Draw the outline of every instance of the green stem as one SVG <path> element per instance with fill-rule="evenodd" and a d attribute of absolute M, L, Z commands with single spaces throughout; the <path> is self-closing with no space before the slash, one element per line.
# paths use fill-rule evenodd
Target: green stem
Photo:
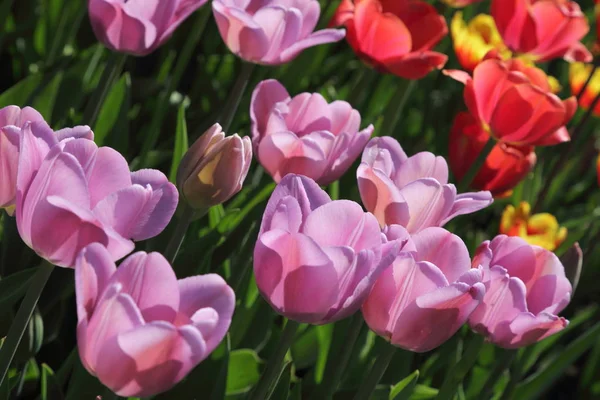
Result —
<path fill-rule="evenodd" d="M 340 189 L 339 181 L 334 181 L 336 182 L 331 183 L 328 188 L 329 194 L 332 200 L 338 200 L 339 198 L 339 187 Z"/>
<path fill-rule="evenodd" d="M 167 104 L 172 93 L 179 85 L 181 79 L 186 69 L 187 68 L 204 31 L 211 13 L 209 9 L 203 9 L 198 14 L 194 23 L 194 27 L 191 31 L 187 40 L 179 55 L 171 76 L 166 87 L 159 96 L 141 151 L 141 158 L 140 162 L 142 166 L 147 166 L 150 151 L 154 149 L 158 141 L 161 130 L 160 128 L 168 110 Z"/>
<path fill-rule="evenodd" d="M 460 181 L 457 186 L 457 192 L 460 193 L 465 192 L 469 187 L 485 162 L 487 158 L 496 144 L 494 139 L 490 137 L 484 147 L 478 155 L 474 162 L 469 168 L 466 173 Z"/>
<path fill-rule="evenodd" d="M 341 379 L 346 369 L 362 327 L 364 326 L 364 320 L 361 313 L 357 311 L 354 315 L 346 332 L 345 340 L 335 357 L 329 356 L 326 366 L 324 375 L 324 379 L 319 389 L 319 395 L 315 398 L 324 399 L 328 399 L 334 394 L 338 387 Z"/>
<path fill-rule="evenodd" d="M 288 320 L 275 351 L 269 360 L 265 370 L 256 386 L 250 395 L 249 400 L 263 400 L 267 399 L 267 395 L 272 384 L 280 372 L 283 360 L 293 341 L 296 332 L 299 326 L 299 323 L 294 321 Z"/>
<path fill-rule="evenodd" d="M 484 342 L 484 337 L 480 335 L 474 335 L 471 338 L 467 347 L 460 360 L 447 374 L 444 382 L 436 398 L 438 400 L 451 400 L 454 396 L 459 385 L 464 379 L 476 362 Z"/>
<path fill-rule="evenodd" d="M 35 309 L 42 291 L 46 284 L 55 266 L 45 261 L 39 266 L 37 271 L 33 278 L 26 294 L 11 325 L 3 345 L 0 351 L 0 386 L 8 372 L 11 363 L 30 319 Z"/>
<path fill-rule="evenodd" d="M 406 81 L 403 89 L 398 89 L 390 101 L 386 109 L 382 126 L 380 131 L 381 133 L 376 136 L 394 136 L 393 134 L 409 98 L 416 84 L 416 80 L 409 80 L 411 81 Z"/>
<path fill-rule="evenodd" d="M 366 400 L 370 399 L 372 394 L 385 372 L 396 352 L 397 348 L 390 346 L 384 346 L 381 352 L 377 357 L 367 377 L 361 385 L 354 399 L 355 400 Z"/>
<path fill-rule="evenodd" d="M 517 354 L 517 350 L 498 349 L 502 352 L 499 359 L 495 361 L 493 370 L 490 373 L 484 386 L 484 391 L 478 395 L 478 398 L 487 399 L 493 398 L 493 389 L 504 373 L 510 366 L 514 360 Z"/>
<path fill-rule="evenodd" d="M 84 112 L 83 123 L 93 127 L 95 124 L 103 104 L 113 84 L 119 76 L 127 58 L 126 54 L 113 52 L 110 56 L 102 75 L 99 83 L 91 97 Z"/>
<path fill-rule="evenodd" d="M 169 241 L 169 242 L 164 252 L 165 257 L 172 265 L 175 260 L 188 229 L 197 211 L 195 210 L 184 201 L 184 208 L 181 215 L 178 220 L 175 230 Z"/>
<path fill-rule="evenodd" d="M 223 108 L 224 111 L 219 120 L 224 132 L 228 131 L 236 113 L 255 66 L 255 64 L 243 62 L 241 70 Z"/>

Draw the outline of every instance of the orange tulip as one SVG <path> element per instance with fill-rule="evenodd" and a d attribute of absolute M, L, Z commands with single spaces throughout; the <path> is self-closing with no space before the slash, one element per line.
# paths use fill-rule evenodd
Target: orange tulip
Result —
<path fill-rule="evenodd" d="M 511 194 L 513 189 L 520 181 L 526 177 L 536 163 L 536 156 L 532 146 L 517 147 L 498 142 L 493 149 L 471 184 L 473 188 L 490 191 L 494 197 L 505 197 Z M 483 149 L 489 137 L 487 132 L 481 128 L 476 119 L 468 113 L 462 112 L 457 115 L 450 133 L 449 163 L 456 180 L 460 181 Z"/>
<path fill-rule="evenodd" d="M 516 53 L 529 55 L 533 61 L 547 61 L 557 58 L 563 58 L 569 61 L 591 61 L 592 55 L 580 41 L 589 32 L 589 26 L 586 18 L 576 1 L 560 0 L 492 0 L 491 13 L 495 20 L 499 31 L 508 47 Z"/>
<path fill-rule="evenodd" d="M 466 104 L 471 114 L 477 118 L 484 130 L 497 140 L 515 146 L 529 146 L 552 145 L 570 140 L 565 124 L 571 119 L 577 108 L 575 96 L 563 101 L 554 94 L 546 74 L 541 69 L 528 65 L 518 58 L 505 61 L 489 58 L 480 63 L 474 70 L 473 77 L 463 71 L 443 71 L 448 75 L 465 84 L 464 96 Z"/>
<path fill-rule="evenodd" d="M 555 217 L 548 213 L 543 213 L 531 215 L 531 207 L 529 203 L 525 202 L 521 202 L 517 208 L 511 205 L 507 206 L 502 214 L 500 226 L 500 233 L 509 236 L 518 236 L 522 238 L 530 244 L 539 246 L 551 251 L 553 251 L 563 243 L 567 236 L 567 229 L 564 227 L 560 227 Z"/>
<path fill-rule="evenodd" d="M 390 73 L 408 79 L 420 79 L 433 70 L 443 68 L 448 56 L 431 50 L 449 32 L 444 18 L 440 16 L 432 5 L 420 0 L 342 0 L 331 22 L 333 26 L 344 25 L 347 30 L 347 40 L 358 56 L 366 63 L 383 72 Z"/>

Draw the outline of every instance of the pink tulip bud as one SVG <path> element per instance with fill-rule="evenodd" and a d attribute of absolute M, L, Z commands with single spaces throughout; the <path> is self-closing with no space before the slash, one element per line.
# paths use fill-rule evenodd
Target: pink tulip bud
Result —
<path fill-rule="evenodd" d="M 477 251 L 473 261 L 473 266 L 483 266 L 484 280 L 487 290 L 481 304 L 470 317 L 469 324 L 474 330 L 483 335 L 490 341 L 504 348 L 519 348 L 539 341 L 563 329 L 568 324 L 567 320 L 557 315 L 571 302 L 572 286 L 566 277 L 563 265 L 553 253 L 540 247 L 531 245 L 519 237 L 511 237 L 500 235 L 481 244 Z"/>
<path fill-rule="evenodd" d="M 21 110 L 18 106 L 8 106 L 0 109 L 0 208 L 4 208 L 11 213 L 14 211 L 15 198 L 16 194 L 16 183 L 21 129 L 26 122 L 44 122 L 43 118 L 35 109 L 28 107 Z"/>
<path fill-rule="evenodd" d="M 364 212 L 358 204 L 345 200 L 333 201 L 313 180 L 303 176 L 290 174 L 283 178 L 273 193 L 266 207 L 254 253 L 254 269 L 257 285 L 262 295 L 277 312 L 295 321 L 317 324 L 324 324 L 347 317 L 359 309 L 379 274 L 390 265 L 399 250 L 400 244 L 397 238 L 389 242 L 381 233 L 378 223 L 372 214 Z"/>
<path fill-rule="evenodd" d="M 358 182 L 361 198 L 367 210 L 376 216 L 381 226 L 396 224 L 402 225 L 412 234 L 429 227 L 442 226 L 456 216 L 471 213 L 487 207 L 494 201 L 489 191 L 458 194 L 454 185 L 448 183 L 448 166 L 445 159 L 428 152 L 419 153 L 409 158 L 396 140 L 390 137 L 379 137 L 371 140 L 363 152 L 362 162 L 357 171 Z"/>
<path fill-rule="evenodd" d="M 482 281 L 482 270 L 471 268 L 471 261 L 466 246 L 459 237 L 441 228 L 430 227 L 412 236 L 413 251 L 404 251 L 397 256 L 392 266 L 383 272 L 373 287 L 362 308 L 363 315 L 370 328 L 379 335 L 390 341 L 392 345 L 416 352 L 425 352 L 439 346 L 453 335 L 464 324 L 483 298 L 485 291 Z M 388 236 L 396 229 L 397 225 L 388 228 Z"/>
<path fill-rule="evenodd" d="M 88 8 L 91 24 L 97 39 L 107 47 L 115 51 L 141 56 L 151 53 L 164 43 L 184 20 L 206 2 L 205 0 L 88 0 Z"/>
<path fill-rule="evenodd" d="M 114 261 L 133 251 L 134 245 L 131 240 L 144 240 L 159 234 L 169 222 L 175 210 L 178 200 L 177 190 L 160 171 L 152 170 L 142 170 L 131 173 L 125 159 L 116 151 L 108 147 L 98 148 L 93 141 L 88 139 L 89 128 L 81 127 L 54 132 L 45 125 L 26 123 L 22 131 L 17 179 L 16 218 L 18 230 L 24 242 L 42 257 L 59 266 L 72 267 L 80 250 L 90 243 L 98 242 L 107 247 Z"/>
<path fill-rule="evenodd" d="M 100 244 L 94 243 L 82 250 L 77 259 L 75 275 L 78 320 L 77 335 L 80 358 L 85 368 L 119 396 L 128 397 L 146 397 L 168 390 L 180 381 L 215 349 L 224 337 L 230 325 L 235 303 L 234 292 L 219 275 L 213 274 L 189 277 L 178 281 L 167 260 L 160 254 L 139 252 L 127 257 L 117 270 L 110 253 Z"/>
<path fill-rule="evenodd" d="M 232 52 L 247 61 L 260 64 L 275 65 L 283 64 L 292 60 L 307 48 L 322 44 L 340 41 L 346 35 L 344 30 L 329 29 L 313 32 L 318 22 L 320 11 L 320 6 L 318 0 L 280 0 L 262 1 L 214 0 L 212 4 L 213 12 L 222 38 Z"/>
<path fill-rule="evenodd" d="M 251 104 L 252 138 L 256 155 L 261 164 L 277 183 L 289 173 L 300 174 L 311 178 L 321 185 L 326 185 L 339 179 L 358 157 L 369 139 L 374 129 L 371 125 L 359 132 L 361 120 L 360 113 L 345 101 L 336 101 L 330 104 L 319 94 L 303 93 L 291 98 L 285 88 L 277 80 L 265 80 L 258 85 L 254 91 Z"/>
<path fill-rule="evenodd" d="M 195 142 L 182 159 L 177 175 L 177 184 L 182 192 L 185 199 L 192 208 L 199 210 L 205 210 L 212 206 L 220 204 L 226 201 L 241 190 L 252 160 L 252 151 L 251 142 L 248 137 L 241 137 L 236 134 L 226 137 L 219 124 L 215 124 L 208 130 Z"/>

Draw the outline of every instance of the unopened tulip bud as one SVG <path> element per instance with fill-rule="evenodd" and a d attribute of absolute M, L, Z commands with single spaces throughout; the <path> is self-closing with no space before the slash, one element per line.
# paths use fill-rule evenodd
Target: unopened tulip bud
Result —
<path fill-rule="evenodd" d="M 182 159 L 177 176 L 177 184 L 188 204 L 193 208 L 198 210 L 205 209 L 224 202 L 240 191 L 248 172 L 252 157 L 252 150 L 250 137 L 241 137 L 236 134 L 226 137 L 219 124 L 215 124 L 195 142 Z"/>

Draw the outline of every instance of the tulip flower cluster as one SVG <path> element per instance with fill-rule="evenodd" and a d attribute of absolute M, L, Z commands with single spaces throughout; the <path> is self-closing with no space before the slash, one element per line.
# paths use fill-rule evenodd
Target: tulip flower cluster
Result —
<path fill-rule="evenodd" d="M 16 374 L 3 381 L 54 265 L 73 271 L 77 350 L 83 368 L 119 397 L 150 397 L 171 390 L 211 355 L 224 375 L 240 365 L 232 363 L 242 339 L 232 327 L 250 324 L 260 307 L 273 310 L 269 318 L 256 319 L 263 326 L 276 313 L 284 331 L 261 326 L 260 347 L 272 336 L 280 339 L 261 377 L 245 387 L 251 400 L 267 399 L 291 380 L 279 372 L 301 322 L 322 351 L 332 346 L 328 330 L 317 327 L 351 317 L 359 323 L 348 334 L 331 386 L 322 390 L 331 398 L 365 322 L 382 343 L 419 353 L 432 351 L 450 340 L 465 325 L 483 341 L 512 350 L 533 344 L 563 330 L 570 322 L 559 314 L 570 304 L 581 267 L 581 250 L 575 243 L 576 262 L 553 252 L 566 247 L 567 231 L 552 213 L 538 212 L 549 186 L 543 188 L 533 211 L 522 189 L 502 212 L 498 236 L 485 240 L 485 225 L 471 216 L 491 206 L 495 199 L 513 195 L 514 188 L 532 174 L 541 146 L 557 146 L 575 137 L 567 128 L 580 106 L 600 114 L 600 73 L 590 63 L 593 54 L 580 41 L 590 31 L 587 19 L 577 3 L 569 0 L 491 0 L 490 11 L 465 22 L 462 11 L 454 11 L 450 26 L 457 61 L 464 70 L 443 69 L 450 57 L 434 49 L 448 33 L 446 18 L 437 11 L 449 7 L 469 7 L 481 0 L 441 0 L 445 6 L 423 0 L 344 0 L 322 22 L 319 0 L 213 0 L 203 11 L 213 16 L 220 50 L 243 66 L 224 107 L 188 149 L 185 106 L 195 101 L 181 103 L 170 181 L 163 171 L 147 168 L 131 172 L 127 154 L 139 157 L 131 164 L 161 168 L 162 159 L 150 161 L 166 113 L 161 108 L 152 117 L 150 133 L 140 155 L 95 143 L 93 128 L 86 124 L 54 130 L 50 121 L 79 121 L 90 124 L 101 137 L 95 119 L 120 73 L 117 64 L 108 66 L 82 118 L 76 111 L 69 118 L 51 118 L 33 108 L 11 105 L 0 109 L 0 207 L 7 232 L 13 221 L 31 261 L 37 255 L 44 262 L 27 282 L 28 289 L 5 340 L 0 341 L 0 386 L 10 395 Z M 340 79 L 329 77 L 327 90 L 318 90 L 311 81 L 286 88 L 285 70 L 298 74 L 299 68 L 281 67 L 272 75 L 266 67 L 292 63 L 305 49 L 328 43 L 386 76 L 376 93 L 386 92 L 385 83 L 421 79 L 436 72 L 449 86 L 462 83 L 465 108 L 448 116 L 448 158 L 424 150 L 411 155 L 410 139 L 400 129 L 379 129 L 383 125 L 372 104 L 366 110 L 361 98 L 369 74 L 359 73 L 346 102 L 335 87 Z M 87 9 L 93 34 L 110 51 L 144 57 L 158 50 L 206 0 L 89 0 Z M 171 80 L 159 98 L 175 101 L 180 80 L 198 38 L 178 54 L 175 72 L 169 72 L 174 55 L 160 65 L 160 77 Z M 563 100 L 556 80 L 538 64 L 559 58 L 569 62 L 572 97 Z M 390 354 L 378 359 L 356 398 L 368 398 L 390 362 Z M 453 399 L 456 376 L 449 374 L 438 394 L 443 399 Z M 239 119 L 240 131 L 248 135 L 227 134 L 241 103 L 248 114 Z M 384 125 L 401 113 L 407 99 L 386 109 Z M 472 218 L 478 231 L 461 237 L 458 222 Z M 226 375 L 219 377 L 219 388 L 209 396 L 232 395 Z M 423 120 L 421 138 L 428 139 L 428 113 L 417 113 Z M 104 50 L 100 47 L 87 73 L 91 76 Z M 263 66 L 261 77 L 253 80 L 248 67 Z M 236 305 L 236 293 L 243 283 L 248 287 Z M 21 289 L 4 297 L 20 301 Z M 466 355 L 456 370 L 467 373 Z M 148 107 L 128 111 L 126 121 Z M 338 361 L 328 355 L 326 372 Z M 134 252 L 136 243 L 156 238 Z M 241 191 L 249 174 L 253 184 Z M 261 300 L 249 309 L 249 297 Z M 245 98 L 247 84 L 257 84 Z M 228 247 L 213 259 L 214 249 Z M 158 100 L 157 107 L 167 107 L 167 100 Z M 201 259 L 190 269 L 178 268 Z M 105 116 L 116 107 L 101 108 Z"/>

